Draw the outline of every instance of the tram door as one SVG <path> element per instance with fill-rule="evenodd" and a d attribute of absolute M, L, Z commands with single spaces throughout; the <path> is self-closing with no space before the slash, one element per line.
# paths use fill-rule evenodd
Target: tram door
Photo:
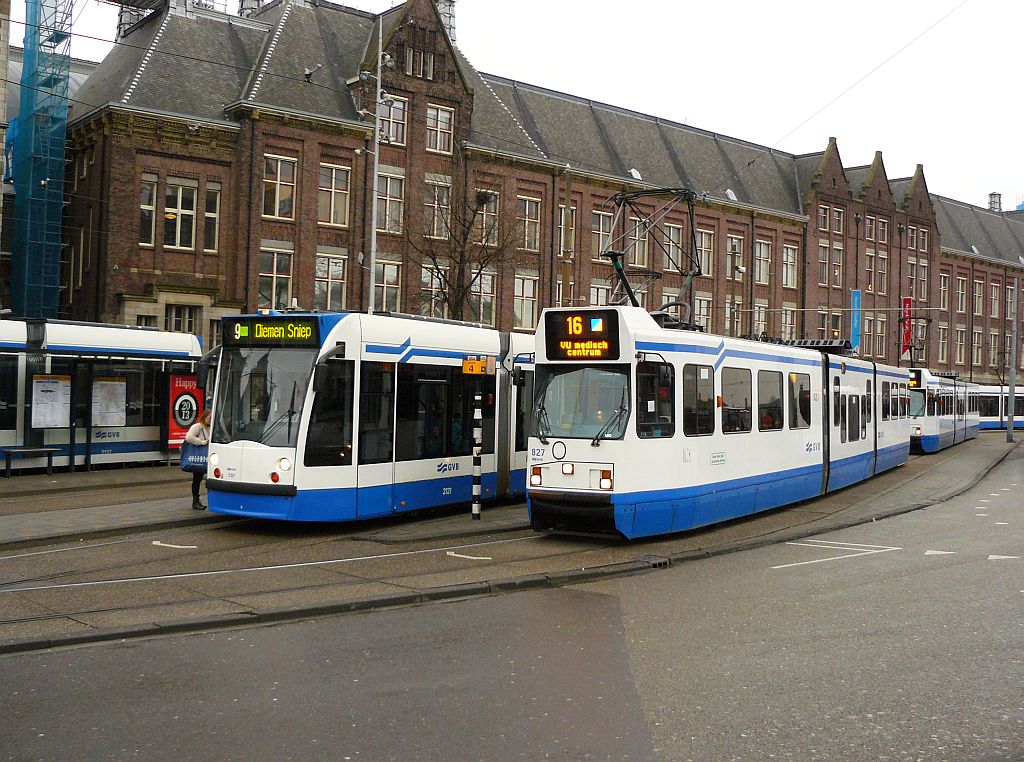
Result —
<path fill-rule="evenodd" d="M 358 419 L 358 459 L 357 478 L 358 494 L 356 512 L 358 518 L 391 514 L 394 507 L 393 483 L 394 479 L 395 381 L 396 363 L 362 361 L 359 366 Z"/>

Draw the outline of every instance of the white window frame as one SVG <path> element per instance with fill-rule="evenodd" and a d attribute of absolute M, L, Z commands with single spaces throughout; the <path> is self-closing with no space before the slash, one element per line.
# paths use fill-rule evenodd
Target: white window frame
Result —
<path fill-rule="evenodd" d="M 606 261 L 601 258 L 601 253 L 610 245 L 614 219 L 613 214 L 594 210 L 592 213 L 591 236 L 591 260 L 604 263 Z"/>
<path fill-rule="evenodd" d="M 743 267 L 744 256 L 743 247 L 744 237 L 735 235 L 727 235 L 726 246 L 726 263 L 727 267 L 726 280 L 734 280 L 737 282 L 743 282 L 743 272 L 737 271 L 735 267 Z"/>
<path fill-rule="evenodd" d="M 865 217 L 865 239 L 869 241 L 875 241 L 875 236 L 876 218 L 870 215 Z"/>
<path fill-rule="evenodd" d="M 399 312 L 402 308 L 402 266 L 400 262 L 378 259 L 375 264 L 374 280 L 375 298 L 375 304 L 377 309 Z M 387 284 L 387 274 L 390 270 L 396 274 L 396 284 Z M 392 307 L 388 305 L 388 297 L 393 294 L 396 304 Z M 378 278 L 378 269 L 382 277 Z"/>
<path fill-rule="evenodd" d="M 797 289 L 797 273 L 798 247 L 790 244 L 783 244 L 783 251 L 782 274 L 782 287 L 786 288 Z"/>
<path fill-rule="evenodd" d="M 998 331 L 990 331 L 989 340 L 989 366 L 996 369 L 998 366 L 999 342 L 999 337 L 1000 335 Z"/>
<path fill-rule="evenodd" d="M 955 331 L 955 349 L 956 347 L 955 362 L 956 365 L 964 365 L 966 354 L 966 326 L 957 325 Z"/>
<path fill-rule="evenodd" d="M 865 249 L 865 277 L 866 291 L 870 293 L 874 293 L 875 281 L 875 251 L 872 249 Z"/>
<path fill-rule="evenodd" d="M 973 309 L 973 316 L 983 316 L 984 284 L 984 280 L 974 280 L 973 284 L 974 288 L 972 295 Z"/>
<path fill-rule="evenodd" d="M 201 306 L 191 304 L 169 304 L 165 304 L 164 330 L 174 332 L 196 334 L 196 328 L 201 322 Z"/>
<path fill-rule="evenodd" d="M 843 269 L 844 251 L 842 243 L 838 242 L 833 242 L 832 247 L 832 258 L 830 264 L 830 269 L 831 283 L 833 288 L 843 288 Z"/>
<path fill-rule="evenodd" d="M 487 325 L 495 325 L 496 313 L 496 293 L 497 275 L 495 271 L 485 269 L 480 272 L 470 286 L 469 293 L 470 304 L 476 308 L 476 320 Z M 485 304 L 488 308 L 485 314 Z"/>
<path fill-rule="evenodd" d="M 221 203 L 222 196 L 220 183 L 207 183 L 204 194 L 204 233 L 203 252 L 208 253 L 217 253 L 219 249 L 219 242 Z M 213 248 L 206 247 L 208 232 L 213 229 Z M 213 210 L 210 209 L 211 193 L 214 199 Z"/>
<path fill-rule="evenodd" d="M 795 307 L 784 306 L 781 310 L 781 338 L 784 340 L 794 340 L 796 337 L 796 311 Z"/>
<path fill-rule="evenodd" d="M 701 269 L 701 275 L 709 277 L 713 275 L 714 265 L 714 231 L 699 228 L 696 230 L 697 250 L 698 259 Z M 673 226 L 679 228 L 680 255 L 676 257 L 676 262 L 681 262 L 682 226 Z M 668 225 L 665 226 L 667 231 Z"/>
<path fill-rule="evenodd" d="M 377 201 L 378 199 L 377 231 L 394 234 L 401 234 L 404 227 L 404 199 L 405 177 L 383 173 L 378 173 Z M 397 195 L 392 195 L 397 188 Z M 380 225 L 382 219 L 385 226 Z"/>
<path fill-rule="evenodd" d="M 664 271 L 677 272 L 682 272 L 681 264 L 683 255 L 682 242 L 682 226 L 668 223 L 663 226 L 665 236 L 664 237 L 665 252 L 663 266 Z M 701 274 L 707 275 L 710 273 L 703 273 Z"/>
<path fill-rule="evenodd" d="M 454 130 L 454 109 L 436 104 L 428 103 L 427 112 L 426 152 L 448 155 L 452 154 Z M 448 115 L 447 126 L 443 123 L 442 115 Z M 430 146 L 433 141 L 434 147 Z"/>
<path fill-rule="evenodd" d="M 408 99 L 403 97 L 393 95 L 389 93 L 389 98 L 394 102 L 390 105 L 381 104 L 377 107 L 381 109 L 380 120 L 380 142 L 391 145 L 402 146 L 406 145 L 408 110 Z M 395 115 L 400 113 L 400 117 Z"/>
<path fill-rule="evenodd" d="M 475 220 L 475 226 L 479 235 L 477 239 L 480 244 L 486 246 L 498 246 L 499 230 L 500 193 L 494 190 L 477 188 L 476 193 L 490 193 L 487 203 L 480 207 Z"/>
<path fill-rule="evenodd" d="M 877 279 L 875 292 L 879 295 L 887 295 L 888 263 L 888 252 L 884 250 L 878 250 L 876 257 L 876 275 Z"/>
<path fill-rule="evenodd" d="M 948 335 L 949 329 L 948 324 L 940 323 L 938 327 L 938 364 L 943 365 L 948 362 Z"/>
<path fill-rule="evenodd" d="M 875 349 L 876 353 L 876 357 L 886 358 L 887 330 L 887 317 L 883 314 L 876 314 L 875 324 L 876 326 L 876 344 Z"/>
<path fill-rule="evenodd" d="M 875 352 L 874 347 L 875 342 L 874 325 L 874 315 L 865 314 L 863 318 L 861 344 L 860 352 L 861 356 L 866 357 L 874 356 Z"/>
<path fill-rule="evenodd" d="M 957 307 L 956 312 L 960 314 L 966 314 L 967 302 L 967 278 L 958 276 L 957 279 Z"/>
<path fill-rule="evenodd" d="M 140 194 L 139 245 L 145 247 L 151 247 L 155 246 L 156 204 L 158 183 L 156 179 L 152 179 L 142 178 L 140 185 Z M 149 240 L 142 240 L 142 214 L 148 211 L 150 216 L 149 235 Z M 150 195 L 151 203 L 147 204 L 143 203 L 143 194 L 147 185 L 150 190 Z"/>
<path fill-rule="evenodd" d="M 421 265 L 420 292 L 420 303 L 419 314 L 440 318 L 447 318 L 449 313 L 446 295 L 446 281 L 451 268 L 447 266 L 439 266 L 429 262 Z"/>
<path fill-rule="evenodd" d="M 818 229 L 822 231 L 828 231 L 830 228 L 830 207 L 826 205 L 819 205 L 818 212 Z"/>
<path fill-rule="evenodd" d="M 950 275 L 947 273 L 940 273 L 939 278 L 939 306 L 941 310 L 948 311 L 949 305 L 949 297 Z"/>
<path fill-rule="evenodd" d="M 294 251 L 267 247 L 262 247 L 260 251 L 260 259 L 258 275 L 257 296 L 257 308 L 281 309 L 289 307 L 293 291 L 292 289 L 295 255 Z M 260 302 L 259 283 L 265 279 L 269 279 L 271 296 L 270 302 L 266 304 Z M 284 305 L 277 303 L 278 284 L 279 280 L 286 280 L 288 286 Z M 287 255 L 289 263 L 287 275 L 278 272 L 278 255 Z M 264 254 L 273 254 L 273 272 L 267 271 L 262 267 L 262 259 Z"/>
<path fill-rule="evenodd" d="M 628 217 L 627 244 L 627 259 L 629 264 L 642 268 L 648 267 L 649 257 L 649 244 L 650 228 L 647 220 L 633 217 Z"/>
<path fill-rule="evenodd" d="M 758 238 L 755 242 L 755 258 L 754 262 L 755 268 L 755 283 L 762 285 L 769 285 L 770 279 L 772 259 L 771 252 L 772 245 L 770 241 Z"/>
<path fill-rule="evenodd" d="M 972 364 L 977 367 L 982 366 L 982 357 L 983 329 L 980 327 L 975 327 L 972 331 Z"/>
<path fill-rule="evenodd" d="M 999 310 L 1001 290 L 1001 283 L 990 283 L 990 318 L 999 319 Z"/>
<path fill-rule="evenodd" d="M 877 234 L 878 236 L 878 243 L 882 244 L 886 244 L 889 242 L 888 235 L 889 223 L 888 219 L 879 218 L 877 222 L 878 228 Z"/>
<path fill-rule="evenodd" d="M 568 239 L 566 239 L 565 223 L 566 213 L 566 208 L 564 204 L 560 204 L 558 210 L 558 240 L 557 244 L 560 252 L 564 255 L 573 255 L 576 250 L 576 207 L 572 205 L 569 209 L 569 224 Z"/>
<path fill-rule="evenodd" d="M 164 194 L 163 231 L 163 248 L 168 250 L 193 251 L 196 243 L 195 239 L 196 227 L 195 223 L 198 188 L 193 184 L 184 184 L 170 178 L 166 181 Z M 174 243 L 167 243 L 167 223 L 172 221 L 169 215 L 175 215 L 173 220 L 175 230 Z M 190 192 L 192 199 L 192 205 L 190 209 L 182 207 L 182 201 L 186 191 Z M 167 206 L 167 198 L 172 189 L 176 189 L 176 206 Z M 183 229 L 187 229 L 189 233 L 190 242 L 187 246 L 181 243 Z M 187 224 L 186 228 L 183 222 Z"/>
<path fill-rule="evenodd" d="M 330 254 L 318 252 L 316 256 L 316 268 L 314 272 L 314 306 L 320 311 L 344 310 L 346 306 L 347 259 L 344 255 Z M 340 288 L 340 306 L 336 308 L 331 306 L 332 298 Z M 321 305 L 317 299 L 320 283 L 324 286 L 324 301 Z M 341 277 L 336 279 L 332 265 L 340 262 Z M 324 271 L 325 275 L 320 275 L 320 266 L 322 261 L 325 266 Z"/>
<path fill-rule="evenodd" d="M 271 154 L 264 154 L 263 200 L 262 211 L 262 216 L 269 219 L 294 220 L 297 201 L 298 162 L 296 158 Z M 288 214 L 281 214 L 284 199 L 282 193 L 285 188 L 291 189 L 291 208 Z M 292 178 L 291 183 L 281 179 L 281 168 L 285 165 L 291 165 Z M 268 192 L 272 194 L 274 214 L 267 214 L 267 196 Z M 267 177 L 267 163 L 277 164 L 273 179 Z"/>
<path fill-rule="evenodd" d="M 539 281 L 539 276 L 516 271 L 514 275 L 513 304 L 514 318 L 514 328 L 519 329 L 533 330 L 537 326 Z"/>
<path fill-rule="evenodd" d="M 451 185 L 441 182 L 427 181 L 425 185 L 425 202 L 424 206 L 426 219 L 426 226 L 425 237 L 444 241 L 450 237 L 451 205 Z M 440 189 L 444 189 L 444 193 L 440 195 Z"/>
<path fill-rule="evenodd" d="M 351 182 L 351 168 L 347 166 L 321 162 L 318 183 L 318 224 L 322 226 L 341 228 L 347 227 L 349 223 Z M 335 222 L 336 212 L 339 208 L 343 210 L 342 222 Z M 344 176 L 344 185 L 340 187 L 337 183 L 339 175 Z M 324 219 L 324 199 L 326 193 L 327 219 Z M 325 186 L 325 169 L 329 175 L 329 184 Z"/>
<path fill-rule="evenodd" d="M 713 310 L 713 299 L 710 294 L 702 293 L 697 293 L 694 298 L 694 310 L 692 319 L 694 323 L 703 327 L 705 332 L 710 332 Z M 679 293 L 677 292 L 674 297 L 674 301 L 679 299 Z M 680 309 L 676 307 L 675 309 L 677 317 Z"/>
<path fill-rule="evenodd" d="M 522 236 L 520 239 L 518 249 L 533 252 L 539 252 L 540 248 L 541 216 L 541 198 L 518 195 L 517 200 L 517 225 L 521 225 Z M 535 211 L 535 215 L 531 217 L 531 210 Z"/>

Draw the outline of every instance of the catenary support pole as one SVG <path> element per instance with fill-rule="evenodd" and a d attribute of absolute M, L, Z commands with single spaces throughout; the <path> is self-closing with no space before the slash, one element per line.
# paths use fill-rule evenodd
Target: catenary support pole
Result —
<path fill-rule="evenodd" d="M 1014 416 L 1016 404 L 1016 382 L 1018 362 L 1017 355 L 1018 350 L 1019 296 L 1019 278 L 1015 277 L 1014 282 L 1012 298 L 1011 340 L 1010 367 L 1008 386 L 1007 434 L 1006 440 L 1009 444 L 1014 442 L 1014 431 L 1015 421 Z"/>
<path fill-rule="evenodd" d="M 482 396 L 479 390 L 474 394 L 473 427 L 473 471 L 472 494 L 472 520 L 479 520 L 481 516 L 481 465 L 482 443 Z"/>

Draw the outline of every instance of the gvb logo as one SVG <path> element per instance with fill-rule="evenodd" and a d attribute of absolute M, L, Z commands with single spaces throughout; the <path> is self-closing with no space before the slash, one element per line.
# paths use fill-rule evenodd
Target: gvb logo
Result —
<path fill-rule="evenodd" d="M 439 463 L 437 466 L 437 472 L 442 473 L 458 471 L 459 469 L 459 463 Z"/>

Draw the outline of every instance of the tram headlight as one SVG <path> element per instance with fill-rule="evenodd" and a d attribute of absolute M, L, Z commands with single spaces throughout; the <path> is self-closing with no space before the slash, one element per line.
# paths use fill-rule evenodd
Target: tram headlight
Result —
<path fill-rule="evenodd" d="M 215 452 L 209 455 L 208 462 L 209 466 L 214 467 L 219 466 L 219 454 Z"/>
<path fill-rule="evenodd" d="M 531 468 L 530 485 L 533 486 L 542 486 L 542 470 L 540 466 L 536 466 Z"/>
<path fill-rule="evenodd" d="M 922 434 L 922 428 L 919 426 L 915 426 L 913 429 L 913 435 L 916 436 L 921 436 Z"/>
<path fill-rule="evenodd" d="M 563 475 L 574 475 L 574 463 L 562 463 L 561 470 Z"/>
<path fill-rule="evenodd" d="M 605 490 L 611 490 L 613 486 L 612 474 L 611 470 L 602 470 L 599 485 L 600 489 Z"/>
<path fill-rule="evenodd" d="M 287 472 L 292 468 L 292 463 L 290 459 L 286 457 L 279 458 L 278 464 L 279 470 Z"/>

